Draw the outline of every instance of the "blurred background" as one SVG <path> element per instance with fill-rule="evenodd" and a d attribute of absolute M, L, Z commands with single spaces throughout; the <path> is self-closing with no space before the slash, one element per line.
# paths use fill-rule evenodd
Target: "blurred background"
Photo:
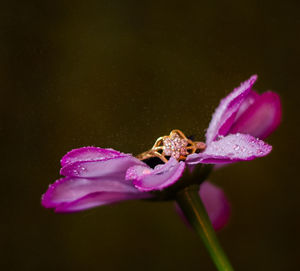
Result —
<path fill-rule="evenodd" d="M 215 270 L 210 258 L 196 235 L 183 224 L 176 213 L 172 202 L 154 203 L 135 201 L 102 207 L 76 214 L 60 215 L 41 207 L 40 199 L 50 183 L 59 178 L 59 159 L 72 148 L 93 145 L 137 154 L 151 147 L 156 138 L 177 128 L 201 140 L 215 108 L 223 97 L 251 75 L 257 73 L 260 77 L 255 87 L 260 92 L 272 89 L 281 95 L 283 106 L 283 121 L 281 127 L 266 141 L 275 147 L 270 156 L 247 163 L 239 163 L 214 172 L 210 180 L 222 187 L 231 201 L 232 215 L 229 225 L 218 234 L 223 247 L 237 270 L 295 270 L 299 268 L 300 240 L 298 156 L 299 146 L 299 78 L 300 28 L 299 1 L 175 1 L 126 1 L 122 0 L 72 1 L 29 1 L 1 1 L 0 22 L 0 58 L 2 163 L 0 269 L 6 270 Z"/>

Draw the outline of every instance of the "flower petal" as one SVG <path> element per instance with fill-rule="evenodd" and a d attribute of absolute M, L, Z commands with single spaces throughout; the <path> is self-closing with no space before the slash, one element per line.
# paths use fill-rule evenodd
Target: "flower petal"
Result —
<path fill-rule="evenodd" d="M 250 106 L 256 102 L 260 95 L 256 92 L 252 90 L 251 90 L 247 96 L 242 103 L 236 115 L 234 123 L 246 110 L 250 107 Z"/>
<path fill-rule="evenodd" d="M 128 168 L 135 165 L 144 165 L 144 163 L 132 156 L 128 154 L 121 154 L 123 155 L 111 157 L 103 158 L 98 160 L 86 161 L 76 161 L 72 163 L 67 164 L 61 169 L 60 174 L 66 176 L 86 178 L 92 178 L 110 175 L 118 176 L 121 175 L 125 178 L 125 173 Z"/>
<path fill-rule="evenodd" d="M 213 116 L 206 133 L 206 143 L 208 144 L 214 140 L 217 136 L 222 135 L 226 135 L 235 119 L 237 113 L 241 105 L 250 93 L 251 89 L 257 78 L 254 74 L 250 79 L 244 82 L 237 88 L 232 91 L 229 95 L 222 99 Z"/>
<path fill-rule="evenodd" d="M 200 187 L 199 194 L 207 211 L 207 212 L 215 230 L 218 230 L 224 227 L 227 223 L 229 219 L 231 211 L 230 205 L 228 200 L 222 189 L 215 185 L 207 181 L 202 183 Z"/>
<path fill-rule="evenodd" d="M 147 193 L 131 193 L 109 192 L 96 192 L 98 193 L 93 193 L 86 196 L 75 201 L 69 203 L 58 205 L 60 206 L 56 207 L 55 212 L 64 213 L 71 212 L 75 212 L 85 210 L 99 206 L 104 205 L 106 205 L 126 200 L 143 199 L 153 196 Z"/>
<path fill-rule="evenodd" d="M 186 161 L 190 164 L 204 163 L 205 164 L 222 164 L 229 163 L 246 160 L 250 160 L 267 155 L 272 149 L 272 147 L 263 141 L 253 137 L 253 136 L 242 134 L 236 133 L 238 134 L 232 134 L 213 142 L 208 145 L 204 152 L 196 154 L 189 155 Z"/>
<path fill-rule="evenodd" d="M 82 199 L 87 197 L 88 195 L 98 193 L 97 200 L 98 206 L 101 200 L 102 204 L 109 203 L 113 200 L 114 201 L 118 201 L 118 197 L 119 195 L 119 200 L 123 200 L 124 197 L 140 198 L 142 196 L 140 191 L 136 189 L 133 185 L 129 183 L 127 184 L 114 177 L 109 177 L 97 179 L 75 178 L 70 177 L 66 177 L 58 180 L 53 184 L 49 186 L 48 190 L 46 192 L 42 197 L 42 206 L 49 208 L 56 208 L 64 204 L 71 203 Z M 147 196 L 147 193 L 144 193 L 144 196 Z M 109 195 L 113 196 L 110 199 Z"/>
<path fill-rule="evenodd" d="M 235 122 L 230 131 L 232 133 L 238 132 L 247 134 L 264 139 L 269 135 L 277 128 L 280 123 L 282 114 L 280 98 L 278 94 L 268 91 L 259 96 L 252 105 L 247 108 Z"/>
<path fill-rule="evenodd" d="M 230 217 L 231 210 L 229 202 L 226 196 L 221 188 L 213 184 L 208 181 L 204 181 L 200 186 L 199 195 L 204 205 L 213 226 L 215 230 L 219 230 L 223 228 L 228 222 Z M 184 215 L 178 204 L 176 204 L 176 210 L 182 219 L 185 224 L 189 227 L 192 227 L 188 221 Z"/>
<path fill-rule="evenodd" d="M 122 156 L 123 154 L 119 152 L 112 149 L 105 149 L 97 147 L 89 146 L 91 147 L 84 147 L 72 150 L 62 157 L 61 162 L 61 166 L 64 167 L 65 165 L 79 161 L 90 161 L 99 160 L 116 157 Z"/>
<path fill-rule="evenodd" d="M 176 159 L 172 158 L 165 164 L 156 166 L 153 170 L 149 167 L 145 166 L 134 166 L 128 169 L 126 176 L 126 180 L 132 180 L 135 187 L 142 191 L 161 190 L 171 185 L 177 181 L 182 175 L 185 168 L 185 162 L 178 162 Z"/>

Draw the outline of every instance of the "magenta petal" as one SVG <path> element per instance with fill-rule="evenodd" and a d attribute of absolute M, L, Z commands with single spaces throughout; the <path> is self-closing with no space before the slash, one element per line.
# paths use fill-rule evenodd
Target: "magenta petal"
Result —
<path fill-rule="evenodd" d="M 259 138 L 264 139 L 269 135 L 277 128 L 280 123 L 282 114 L 281 107 L 280 97 L 275 92 L 268 91 L 259 96 L 251 106 L 246 109 L 236 121 L 230 130 L 231 133 L 235 133 L 238 132 L 252 135 Z"/>
<path fill-rule="evenodd" d="M 172 158 L 165 164 L 156 166 L 153 170 L 149 167 L 145 166 L 134 166 L 128 169 L 126 176 L 126 180 L 132 180 L 135 187 L 142 191 L 161 190 L 171 185 L 177 181 L 182 175 L 185 168 L 185 162 L 178 162 L 176 159 Z"/>
<path fill-rule="evenodd" d="M 237 113 L 240 107 L 251 91 L 251 89 L 257 78 L 254 74 L 250 79 L 244 82 L 237 88 L 232 91 L 229 95 L 222 99 L 213 116 L 206 133 L 206 143 L 208 144 L 214 140 L 217 136 L 222 135 L 226 135 L 235 119 Z"/>
<path fill-rule="evenodd" d="M 229 202 L 227 198 L 222 189 L 215 185 L 207 181 L 206 181 L 200 185 L 199 194 L 207 212 L 213 226 L 215 230 L 219 230 L 223 228 L 227 224 L 230 217 L 231 210 Z M 176 206 L 176 210 L 182 219 L 185 224 L 189 227 L 191 227 L 190 223 L 187 220 L 177 203 Z"/>
<path fill-rule="evenodd" d="M 133 185 L 124 183 L 123 181 L 113 177 L 107 177 L 99 179 L 94 179 L 76 178 L 66 177 L 55 182 L 54 184 L 50 185 L 48 189 L 42 198 L 42 206 L 49 208 L 56 208 L 64 204 L 71 203 L 79 200 L 91 194 L 100 193 L 97 198 L 97 202 L 100 202 L 101 195 L 102 197 L 103 204 L 112 200 L 115 201 L 117 196 L 119 195 L 121 201 L 125 194 L 126 198 L 129 194 L 132 198 L 136 197 L 138 198 L 142 196 L 140 191 L 136 189 Z M 144 193 L 144 196 L 147 197 L 147 193 Z M 113 196 L 110 200 L 109 195 Z"/>
<path fill-rule="evenodd" d="M 252 90 L 251 90 L 247 96 L 242 103 L 236 115 L 235 120 L 236 121 L 251 105 L 255 103 L 260 96 L 258 93 Z"/>
<path fill-rule="evenodd" d="M 212 142 L 208 145 L 204 152 L 196 154 L 189 155 L 186 161 L 190 164 L 204 163 L 207 164 L 222 164 L 229 163 L 246 160 L 250 160 L 267 155 L 272 149 L 272 147 L 263 141 L 253 137 L 253 136 L 241 134 L 237 133 L 238 134 L 232 134 L 222 138 L 220 140 Z"/>
<path fill-rule="evenodd" d="M 121 153 L 112 149 L 106 149 L 90 146 L 92 147 L 84 147 L 72 150 L 62 157 L 61 162 L 61 166 L 63 167 L 68 164 L 80 161 L 89 161 L 100 160 L 109 158 L 118 157 L 122 155 Z"/>
<path fill-rule="evenodd" d="M 202 183 L 200 187 L 199 193 L 211 221 L 215 230 L 218 230 L 224 227 L 227 223 L 229 219 L 231 210 L 229 202 L 224 193 L 222 189 L 215 185 L 207 181 L 203 183 Z"/>
<path fill-rule="evenodd" d="M 151 197 L 152 195 L 145 193 L 139 192 L 141 193 L 131 193 L 111 192 L 96 192 L 98 193 L 93 193 L 86 196 L 75 201 L 68 203 L 62 204 L 57 207 L 56 207 L 55 211 L 61 213 L 71 212 L 75 212 L 89 209 L 95 207 L 103 205 L 106 205 L 118 202 L 127 200 L 142 199 Z"/>
<path fill-rule="evenodd" d="M 129 155 L 122 154 L 122 155 L 116 157 L 108 158 L 101 158 L 100 160 L 86 161 L 78 161 L 71 163 L 67 164 L 61 169 L 60 174 L 66 176 L 86 178 L 92 178 L 104 176 L 109 175 L 121 175 L 125 178 L 125 173 L 128 168 L 135 165 L 143 165 L 145 164 L 133 156 Z"/>

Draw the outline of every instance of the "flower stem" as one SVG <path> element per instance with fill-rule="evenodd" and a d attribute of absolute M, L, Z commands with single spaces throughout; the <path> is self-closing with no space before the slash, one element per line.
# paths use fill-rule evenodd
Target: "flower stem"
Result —
<path fill-rule="evenodd" d="M 187 187 L 178 192 L 176 200 L 183 212 L 189 222 L 201 238 L 205 245 L 210 255 L 216 266 L 219 271 L 234 271 L 230 263 L 220 245 L 205 208 L 201 200 L 198 192 L 200 187 L 197 185 L 194 185 Z"/>

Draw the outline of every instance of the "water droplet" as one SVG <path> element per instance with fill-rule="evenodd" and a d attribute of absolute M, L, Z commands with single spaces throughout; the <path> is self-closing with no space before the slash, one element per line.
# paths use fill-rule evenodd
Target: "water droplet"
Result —
<path fill-rule="evenodd" d="M 235 145 L 234 148 L 234 150 L 238 151 L 240 148 L 240 146 L 239 145 Z"/>

